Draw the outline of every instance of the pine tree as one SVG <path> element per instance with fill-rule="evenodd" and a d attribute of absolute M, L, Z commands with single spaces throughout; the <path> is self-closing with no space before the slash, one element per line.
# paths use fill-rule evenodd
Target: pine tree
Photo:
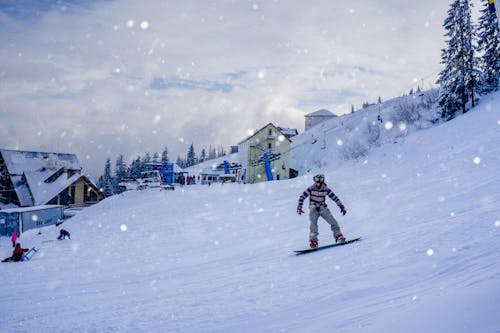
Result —
<path fill-rule="evenodd" d="M 480 92 L 484 94 L 488 93 L 497 89 L 500 81 L 500 48 L 498 19 L 495 13 L 490 11 L 488 0 L 483 0 L 483 7 L 480 11 L 481 14 L 478 21 L 477 34 L 477 50 L 479 54 L 482 54 L 479 67 L 481 71 L 480 82 Z"/>
<path fill-rule="evenodd" d="M 203 148 L 200 154 L 199 162 L 201 163 L 205 161 L 207 158 L 206 152 L 205 148 Z"/>
<path fill-rule="evenodd" d="M 102 176 L 101 181 L 100 187 L 102 188 L 102 192 L 106 197 L 110 196 L 114 194 L 113 187 L 113 181 L 111 169 L 111 163 L 110 158 L 107 158 L 105 165 L 104 171 L 104 175 Z"/>
<path fill-rule="evenodd" d="M 223 145 L 221 145 L 218 147 L 217 154 L 216 156 L 218 157 L 222 157 L 226 155 L 226 151 L 224 150 Z"/>
<path fill-rule="evenodd" d="M 130 177 L 135 178 L 139 178 L 141 174 L 142 170 L 142 165 L 140 156 L 136 156 L 138 157 L 133 161 L 132 162 L 129 168 L 129 172 L 128 173 Z"/>
<path fill-rule="evenodd" d="M 445 35 L 449 39 L 446 41 L 447 47 L 441 51 L 441 62 L 445 67 L 439 74 L 437 82 L 441 87 L 439 99 L 439 104 L 442 110 L 441 117 L 446 120 L 453 119 L 460 110 L 464 114 L 467 110 L 467 103 L 471 100 L 473 107 L 475 104 L 475 93 L 477 85 L 477 60 L 474 56 L 473 39 L 473 30 L 471 20 L 471 7 L 470 0 L 454 0 L 451 5 L 443 25 L 446 31 Z"/>
<path fill-rule="evenodd" d="M 149 152 L 147 152 L 145 156 L 141 159 L 141 172 L 147 171 L 148 169 L 148 168 L 147 164 L 152 162 Z"/>
<path fill-rule="evenodd" d="M 214 147 L 213 149 L 211 145 L 210 144 L 209 151 L 208 160 L 211 160 L 216 158 L 216 151 Z"/>
<path fill-rule="evenodd" d="M 184 168 L 187 167 L 186 162 L 187 161 L 183 160 L 180 156 L 177 157 L 177 161 L 176 163 L 180 168 Z"/>
<path fill-rule="evenodd" d="M 156 162 L 155 163 L 160 161 L 160 157 L 158 153 L 156 151 L 153 155 L 152 160 L 152 162 Z"/>
<path fill-rule="evenodd" d="M 195 145 L 191 144 L 188 150 L 186 162 L 187 167 L 189 167 L 195 165 L 197 161 L 196 162 L 196 157 L 195 153 L 194 146 Z"/>
<path fill-rule="evenodd" d="M 114 181 L 113 180 L 114 193 L 120 193 L 119 185 L 118 185 L 123 179 L 123 178 L 127 177 L 127 167 L 124 160 L 124 155 L 120 154 L 117 158 L 115 166 L 115 175 L 113 179 Z"/>
<path fill-rule="evenodd" d="M 168 151 L 168 150 L 167 146 L 165 146 L 164 150 L 163 150 L 161 158 L 161 162 L 166 163 L 164 162 L 169 162 Z"/>

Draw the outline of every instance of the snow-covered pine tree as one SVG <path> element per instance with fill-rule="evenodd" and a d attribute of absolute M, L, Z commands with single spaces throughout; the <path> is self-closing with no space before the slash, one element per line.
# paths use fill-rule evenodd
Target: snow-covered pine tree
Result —
<path fill-rule="evenodd" d="M 214 159 L 218 156 L 216 156 L 216 151 L 214 147 L 213 149 L 211 145 L 210 144 L 209 151 L 208 160 Z"/>
<path fill-rule="evenodd" d="M 207 156 L 205 148 L 204 147 L 201 151 L 199 161 L 200 163 L 204 162 L 207 158 Z"/>
<path fill-rule="evenodd" d="M 194 165 L 197 163 L 196 158 L 195 149 L 194 151 L 194 146 L 192 143 L 189 147 L 187 155 L 186 164 L 187 162 L 187 167 L 189 167 Z"/>
<path fill-rule="evenodd" d="M 147 152 L 143 158 L 141 160 L 141 172 L 147 171 L 148 169 L 147 163 L 151 163 L 152 161 L 151 156 L 149 152 Z"/>
<path fill-rule="evenodd" d="M 136 156 L 138 157 L 134 160 L 132 162 L 129 168 L 128 173 L 129 177 L 135 178 L 139 178 L 141 174 L 142 169 L 142 165 L 140 156 Z"/>
<path fill-rule="evenodd" d="M 446 120 L 453 119 L 460 110 L 464 114 L 467 110 L 467 105 L 469 101 L 475 106 L 475 96 L 477 84 L 477 60 L 474 56 L 473 39 L 474 35 L 471 19 L 471 5 L 470 0 L 455 0 L 451 3 L 447 18 L 446 18 L 443 25 L 446 31 L 445 35 L 448 39 L 446 42 L 447 46 L 441 53 L 441 62 L 445 67 L 439 74 L 437 82 L 441 88 L 439 99 L 439 104 L 442 110 L 441 117 Z"/>
<path fill-rule="evenodd" d="M 169 162 L 168 151 L 168 149 L 166 145 L 164 149 L 165 150 L 163 150 L 161 158 L 161 162 Z"/>
<path fill-rule="evenodd" d="M 113 182 L 111 168 L 111 163 L 110 158 L 107 158 L 106 161 L 104 170 L 104 174 L 101 179 L 102 181 L 100 185 L 102 192 L 106 197 L 110 196 L 114 194 L 113 187 Z"/>
<path fill-rule="evenodd" d="M 187 161 L 183 160 L 180 156 L 177 157 L 177 161 L 176 163 L 180 168 L 184 168 L 187 167 L 186 162 Z"/>
<path fill-rule="evenodd" d="M 153 160 L 151 161 L 156 163 L 160 161 L 160 157 L 158 153 L 156 152 L 154 152 L 152 159 Z"/>
<path fill-rule="evenodd" d="M 482 54 L 479 66 L 481 72 L 479 89 L 481 93 L 485 94 L 498 89 L 500 78 L 500 43 L 498 19 L 496 14 L 489 9 L 490 4 L 488 0 L 482 0 L 483 6 L 480 12 L 480 16 L 478 20 L 477 31 L 477 50 L 478 54 Z"/>
<path fill-rule="evenodd" d="M 123 178 L 127 177 L 127 167 L 124 160 L 124 155 L 120 154 L 117 158 L 115 166 L 115 175 L 113 178 L 113 183 L 114 193 L 119 193 L 121 192 L 118 184 L 123 180 Z"/>

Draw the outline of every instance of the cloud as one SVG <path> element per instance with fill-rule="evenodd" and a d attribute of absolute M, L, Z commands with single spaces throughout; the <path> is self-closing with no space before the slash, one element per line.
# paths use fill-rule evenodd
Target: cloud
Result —
<path fill-rule="evenodd" d="M 283 127 L 295 127 L 302 131 L 305 114 L 324 107 L 342 115 L 353 104 L 359 107 L 364 101 L 375 101 L 379 95 L 385 99 L 401 94 L 422 77 L 429 77 L 428 85 L 440 67 L 439 56 L 443 41 L 441 26 L 448 4 L 429 0 L 422 0 L 416 5 L 393 0 L 386 1 L 364 0 L 352 3 L 317 0 L 306 3 L 299 1 L 267 1 L 262 3 L 241 1 L 162 1 L 158 0 L 74 1 L 44 1 L 34 7 L 23 1 L 0 2 L 0 119 L 0 147 L 77 153 L 86 169 L 94 175 L 101 173 L 106 157 L 114 158 L 122 152 L 129 162 L 139 154 L 159 152 L 167 145 L 172 159 L 185 154 L 191 142 L 198 152 L 210 145 L 234 145 L 246 136 L 248 130 L 258 128 L 271 121 Z"/>
<path fill-rule="evenodd" d="M 228 83 L 206 80 L 189 80 L 173 78 L 154 78 L 150 84 L 150 88 L 160 90 L 164 89 L 197 90 L 202 90 L 208 92 L 230 92 L 232 89 L 232 85 Z"/>

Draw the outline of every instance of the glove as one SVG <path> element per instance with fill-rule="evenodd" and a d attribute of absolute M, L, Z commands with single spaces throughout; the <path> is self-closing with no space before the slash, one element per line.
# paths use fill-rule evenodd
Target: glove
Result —
<path fill-rule="evenodd" d="M 340 208 L 341 213 L 345 216 L 347 212 L 344 206 L 342 205 L 339 206 Z"/>
<path fill-rule="evenodd" d="M 303 212 L 304 213 L 302 209 L 302 205 L 298 205 L 297 210 L 297 212 L 300 216 Z"/>

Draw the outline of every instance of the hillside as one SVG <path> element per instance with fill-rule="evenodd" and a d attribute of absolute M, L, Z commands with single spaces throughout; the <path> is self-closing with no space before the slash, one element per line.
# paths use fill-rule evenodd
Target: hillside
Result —
<path fill-rule="evenodd" d="M 251 185 L 233 184 L 185 187 L 181 190 L 129 192 L 109 198 L 83 211 L 62 226 L 72 232 L 72 240 L 56 241 L 59 228 L 49 227 L 24 234 L 21 241 L 24 246 L 38 246 L 41 252 L 30 262 L 2 264 L 0 271 L 2 306 L 1 332 L 339 332 L 495 332 L 500 330 L 497 311 L 500 304 L 500 260 L 498 255 L 500 235 L 500 92 L 484 98 L 478 107 L 453 121 L 419 131 L 411 130 L 401 137 L 383 133 L 364 154 L 339 162 L 337 156 L 362 127 L 352 125 L 344 138 L 325 129 L 315 144 L 303 135 L 303 145 L 294 140 L 295 151 L 303 150 L 301 170 L 322 170 L 326 175 L 327 182 L 344 203 L 349 213 L 342 217 L 333 203 L 329 205 L 347 237 L 363 236 L 363 240 L 351 245 L 302 256 L 293 256 L 293 250 L 307 247 L 308 217 L 296 215 L 297 197 L 312 182 L 310 174 L 292 180 Z M 320 244 L 332 242 L 332 237 L 325 221 L 320 221 Z M 0 243 L 0 254 L 5 257 L 12 251 L 5 237 Z M 382 117 L 389 119 L 391 110 L 388 105 Z M 352 117 L 371 117 L 367 110 Z M 390 120 L 398 128 L 399 122 Z"/>

